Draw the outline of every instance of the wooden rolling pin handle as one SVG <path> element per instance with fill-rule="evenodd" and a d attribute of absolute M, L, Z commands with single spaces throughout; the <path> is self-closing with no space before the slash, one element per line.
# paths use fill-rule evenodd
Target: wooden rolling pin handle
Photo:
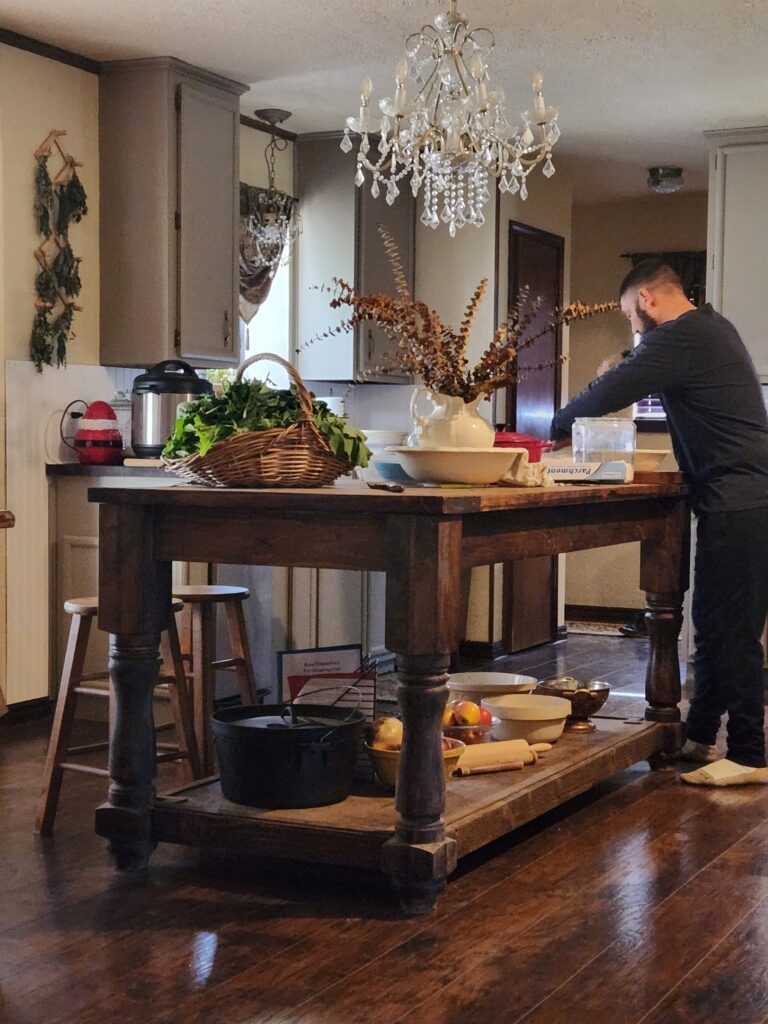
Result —
<path fill-rule="evenodd" d="M 512 770 L 522 770 L 524 766 L 523 761 L 514 761 L 512 762 L 504 762 L 492 765 L 481 766 L 473 768 L 463 768 L 459 765 L 453 774 L 458 777 L 463 777 Z"/>

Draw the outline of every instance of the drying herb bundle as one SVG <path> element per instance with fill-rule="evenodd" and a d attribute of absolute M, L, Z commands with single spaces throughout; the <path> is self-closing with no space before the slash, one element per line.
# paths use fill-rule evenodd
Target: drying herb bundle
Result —
<path fill-rule="evenodd" d="M 468 303 L 458 331 L 444 325 L 438 313 L 411 296 L 396 243 L 385 229 L 379 228 L 394 279 L 395 295 L 376 293 L 363 294 L 341 278 L 333 278 L 331 308 L 338 309 L 347 305 L 352 311 L 351 315 L 318 337 L 325 338 L 353 330 L 355 326 L 366 321 L 377 323 L 394 344 L 379 372 L 404 372 L 418 377 L 434 392 L 463 398 L 466 403 L 519 380 L 518 355 L 555 328 L 618 308 L 617 302 L 609 302 L 588 306 L 578 301 L 555 311 L 539 324 L 543 298 L 531 300 L 528 286 L 520 289 L 507 320 L 498 328 L 478 363 L 470 368 L 466 354 L 472 323 L 488 284 L 486 277 L 478 283 Z M 543 363 L 525 367 L 526 372 L 554 364 Z"/>
<path fill-rule="evenodd" d="M 30 341 L 30 354 L 39 372 L 47 365 L 65 366 L 68 342 L 74 337 L 72 326 L 74 312 L 80 308 L 73 303 L 83 287 L 79 271 L 80 258 L 74 254 L 68 236 L 71 222 L 78 223 L 88 211 L 86 192 L 76 172 L 77 162 L 63 150 L 58 140 L 65 132 L 55 130 L 50 132 L 35 154 L 36 164 L 34 183 L 35 191 L 34 208 L 38 233 L 45 237 L 34 254 L 41 268 L 35 280 L 36 309 Z M 48 168 L 48 160 L 55 146 L 63 164 L 52 180 Z"/>
<path fill-rule="evenodd" d="M 233 382 L 226 388 L 221 396 L 206 395 L 181 407 L 173 434 L 164 447 L 163 454 L 168 459 L 178 459 L 197 453 L 204 456 L 215 443 L 244 431 L 261 431 L 291 426 L 300 419 L 301 407 L 296 389 L 274 389 L 257 380 Z M 314 422 L 335 455 L 348 461 L 351 466 L 366 466 L 371 453 L 365 444 L 365 435 L 349 424 L 347 420 L 331 412 L 325 402 L 315 399 L 312 405 Z"/>

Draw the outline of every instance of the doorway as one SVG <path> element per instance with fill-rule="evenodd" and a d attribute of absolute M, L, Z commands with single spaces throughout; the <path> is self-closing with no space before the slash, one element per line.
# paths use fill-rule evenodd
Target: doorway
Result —
<path fill-rule="evenodd" d="M 552 641 L 557 637 L 557 559 L 546 556 L 503 565 L 503 644 L 510 653 Z M 548 439 L 551 419 L 559 405 L 561 385 L 561 368 L 559 358 L 562 353 L 561 330 L 557 328 L 548 332 L 520 354 L 520 381 L 506 389 L 506 429 L 524 433 L 544 440 Z M 512 306 L 521 288 L 528 285 L 532 300 L 541 295 L 544 301 L 530 329 L 533 334 L 544 325 L 558 306 L 562 306 L 564 259 L 564 239 L 560 236 L 515 222 L 509 221 L 508 308 Z"/>

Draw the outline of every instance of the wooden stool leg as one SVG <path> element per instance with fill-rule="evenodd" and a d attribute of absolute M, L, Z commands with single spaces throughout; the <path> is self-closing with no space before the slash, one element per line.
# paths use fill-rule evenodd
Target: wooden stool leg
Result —
<path fill-rule="evenodd" d="M 63 771 L 60 767 L 66 756 L 75 715 L 76 697 L 75 688 L 79 685 L 82 675 L 91 625 L 91 617 L 74 614 L 72 619 L 50 741 L 44 770 L 43 785 L 36 821 L 36 830 L 43 835 L 52 834 L 60 793 Z"/>
<path fill-rule="evenodd" d="M 195 734 L 192 707 L 187 687 L 186 673 L 181 653 L 175 617 L 171 616 L 168 628 L 161 638 L 161 655 L 165 664 L 172 670 L 174 680 L 169 682 L 169 696 L 180 750 L 185 756 L 182 760 L 182 769 L 187 782 L 201 777 L 200 762 Z"/>
<path fill-rule="evenodd" d="M 210 720 L 214 705 L 215 671 L 212 666 L 215 654 L 214 605 L 207 603 L 194 603 L 192 613 L 192 664 L 194 721 L 201 770 L 204 776 L 215 774 L 215 759 Z"/>
<path fill-rule="evenodd" d="M 239 600 L 225 602 L 232 655 L 235 660 L 234 668 L 237 676 L 242 704 L 246 706 L 254 703 L 256 691 L 256 684 L 251 657 L 250 646 L 247 634 L 243 609 L 243 602 Z"/>

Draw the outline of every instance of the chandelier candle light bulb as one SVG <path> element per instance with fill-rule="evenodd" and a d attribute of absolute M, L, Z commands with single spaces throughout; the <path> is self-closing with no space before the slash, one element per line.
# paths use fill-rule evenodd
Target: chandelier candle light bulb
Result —
<path fill-rule="evenodd" d="M 424 201 L 423 223 L 435 229 L 444 221 L 451 235 L 466 224 L 484 224 L 483 207 L 490 197 L 488 182 L 490 175 L 499 180 L 500 190 L 527 196 L 527 176 L 542 162 L 545 177 L 553 175 L 552 150 L 560 136 L 556 109 L 547 105 L 542 94 L 543 77 L 538 73 L 533 78 L 534 110 L 523 113 L 523 130 L 512 128 L 506 116 L 503 90 L 491 88 L 486 60 L 495 46 L 491 31 L 481 28 L 470 30 L 467 19 L 457 9 L 457 0 L 451 0 L 451 7 L 406 40 L 406 53 L 395 69 L 395 95 L 379 101 L 381 116 L 377 128 L 371 121 L 370 102 L 373 86 L 369 77 L 362 84 L 359 118 L 348 117 L 341 146 L 344 153 L 352 150 L 351 131 L 361 136 L 354 183 L 360 188 L 366 181 L 366 170 L 371 176 L 371 193 L 376 198 L 385 184 L 387 201 L 391 204 L 399 193 L 397 182 L 409 175 L 414 197 L 423 185 Z M 369 156 L 371 149 L 368 133 L 379 132 L 378 158 Z"/>

